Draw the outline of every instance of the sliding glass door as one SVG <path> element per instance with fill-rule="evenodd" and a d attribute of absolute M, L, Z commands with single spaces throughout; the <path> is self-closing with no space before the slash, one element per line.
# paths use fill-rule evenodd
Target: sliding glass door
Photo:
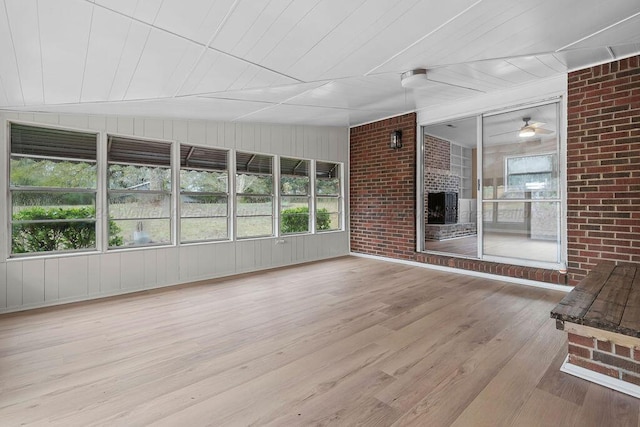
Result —
<path fill-rule="evenodd" d="M 422 127 L 422 142 L 419 157 L 421 171 L 418 201 L 422 217 L 419 224 L 422 251 L 522 265 L 556 268 L 563 264 L 562 220 L 563 208 L 562 162 L 560 146 L 559 119 L 560 101 L 501 112 L 476 116 Z"/>

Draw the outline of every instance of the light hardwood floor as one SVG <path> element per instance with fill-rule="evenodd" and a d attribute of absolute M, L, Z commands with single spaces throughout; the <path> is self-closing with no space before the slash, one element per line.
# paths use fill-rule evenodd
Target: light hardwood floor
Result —
<path fill-rule="evenodd" d="M 344 258 L 187 286 L 10 315 L 0 316 L 0 425 L 217 426 L 273 425 L 458 426 L 637 426 L 640 404 L 636 399 L 558 372 L 566 352 L 565 335 L 556 330 L 548 312 L 564 295 L 557 292 L 361 258 Z"/>

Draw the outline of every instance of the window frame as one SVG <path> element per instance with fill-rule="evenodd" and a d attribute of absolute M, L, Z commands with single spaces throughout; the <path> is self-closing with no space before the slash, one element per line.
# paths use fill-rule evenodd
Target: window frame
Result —
<path fill-rule="evenodd" d="M 331 161 L 315 160 L 314 163 L 314 180 L 313 184 L 314 188 L 314 233 L 322 233 L 344 231 L 344 179 L 343 175 L 344 167 L 343 163 Z M 324 230 L 318 229 L 318 200 L 323 198 L 328 199 L 333 199 L 337 200 L 338 211 L 336 212 L 329 211 L 328 215 L 337 215 L 338 219 L 338 224 L 337 228 L 332 228 Z M 336 178 L 338 179 L 338 194 L 318 194 L 318 182 L 322 180 L 319 176 L 318 167 L 318 163 L 333 164 L 334 166 L 333 170 L 337 168 Z"/>
<path fill-rule="evenodd" d="M 312 212 L 313 206 L 313 188 L 315 183 L 312 179 L 312 167 L 313 161 L 310 159 L 286 156 L 279 156 L 278 193 L 278 227 L 277 231 L 279 236 L 291 236 L 312 234 L 314 223 Z M 307 198 L 308 219 L 306 231 L 292 232 L 286 233 L 282 231 L 283 221 L 283 202 L 284 198 L 303 198 Z M 307 177 L 307 187 L 306 194 L 301 195 L 289 194 L 285 194 L 282 189 L 282 177 Z M 282 159 L 295 160 L 307 163 L 307 171 L 306 175 L 298 175 L 284 174 L 282 170 Z"/>
<path fill-rule="evenodd" d="M 100 132 L 46 124 L 26 122 L 15 120 L 7 120 L 5 124 L 6 136 L 6 198 L 7 202 L 6 213 L 7 217 L 6 226 L 7 235 L 6 247 L 8 259 L 30 257 L 39 257 L 51 255 L 67 255 L 77 253 L 88 253 L 100 251 L 102 237 L 99 212 L 101 204 L 100 199 Z M 87 163 L 95 165 L 95 188 L 81 187 L 14 186 L 11 183 L 11 162 L 14 157 L 47 160 L 55 160 L 77 163 Z M 44 251 L 13 253 L 13 229 L 15 224 L 37 224 L 88 223 L 93 223 L 95 239 L 93 247 Z M 52 220 L 24 220 L 14 221 L 13 216 L 13 205 L 14 193 L 48 193 L 71 194 L 83 194 L 90 195 L 93 199 L 93 218 L 76 218 Z M 77 133 L 95 138 L 95 157 L 91 159 L 69 156 L 55 156 L 36 154 L 13 153 L 13 143 L 11 126 L 18 126 L 43 129 L 45 131 Z"/>
<path fill-rule="evenodd" d="M 182 165 L 182 155 L 180 154 L 180 159 L 178 167 L 177 186 L 177 208 L 176 221 L 179 229 L 178 234 L 178 243 L 182 245 L 227 241 L 231 240 L 231 193 L 230 188 L 232 184 L 231 179 L 230 162 L 231 154 L 230 150 L 214 147 L 201 146 L 187 143 L 180 143 L 178 148 L 187 147 L 191 147 L 192 150 L 201 149 L 207 151 L 217 151 L 225 153 L 226 170 L 200 167 L 190 167 Z M 183 227 L 182 223 L 183 219 L 192 219 L 196 218 L 226 218 L 226 237 L 214 239 L 208 238 L 193 240 L 183 240 Z M 227 180 L 227 187 L 226 192 L 219 192 L 201 191 L 195 192 L 182 190 L 182 170 L 206 172 L 225 172 Z M 226 214 L 218 216 L 184 217 L 183 213 L 182 204 L 182 195 L 193 196 L 226 197 Z"/>
<path fill-rule="evenodd" d="M 549 152 L 545 153 L 539 153 L 527 155 L 510 156 L 506 156 L 504 160 L 504 176 L 503 180 L 505 189 L 504 192 L 506 194 L 516 192 L 537 191 L 539 190 L 526 190 L 509 184 L 509 176 L 515 176 L 548 173 L 553 178 L 555 173 L 558 177 L 559 175 L 557 160 L 557 153 L 553 152 Z M 518 173 L 509 173 L 509 160 L 521 158 L 527 158 L 530 157 L 549 157 L 551 162 L 551 170 L 540 172 Z M 559 193 L 559 189 L 555 189 L 553 190 Z M 556 199 L 557 197 L 552 199 Z"/>
<path fill-rule="evenodd" d="M 175 199 L 177 179 L 175 171 L 175 158 L 174 151 L 178 143 L 173 141 L 105 132 L 106 146 L 104 160 L 104 199 L 105 223 L 105 245 L 106 252 L 144 248 L 148 247 L 171 246 L 176 244 L 176 220 L 179 215 L 176 211 L 177 203 Z M 127 221 L 132 220 L 144 221 L 151 220 L 169 220 L 169 242 L 152 242 L 118 246 L 109 246 L 110 234 L 107 226 L 110 220 L 110 194 L 137 195 L 164 196 L 169 203 L 168 216 L 163 217 L 125 218 L 115 218 L 114 221 L 123 220 Z M 112 164 L 139 167 L 159 168 L 166 169 L 169 173 L 170 182 L 167 186 L 168 190 L 110 189 L 110 182 L 109 169 Z M 160 165 L 151 163 L 110 161 L 110 154 L 111 142 L 110 137 L 135 142 L 167 145 L 169 149 L 169 165 Z"/>
<path fill-rule="evenodd" d="M 276 217 L 276 177 L 276 165 L 278 156 L 272 154 L 268 154 L 241 150 L 234 151 L 234 171 L 233 190 L 234 200 L 233 219 L 234 223 L 233 232 L 233 236 L 235 241 L 255 239 L 272 238 L 278 236 L 278 231 Z M 238 235 L 239 225 L 238 218 L 252 218 L 257 217 L 271 218 L 271 234 L 243 236 Z M 238 179 L 239 175 L 263 176 L 269 176 L 271 179 L 271 193 L 246 193 L 238 191 Z M 271 215 L 238 215 L 241 197 L 260 197 L 269 198 L 271 203 Z M 240 170 L 237 165 L 239 160 L 238 155 L 249 155 L 253 158 L 258 157 L 268 157 L 270 160 L 270 173 L 258 172 L 253 172 L 246 170 Z M 250 159 L 247 167 L 252 160 Z"/>

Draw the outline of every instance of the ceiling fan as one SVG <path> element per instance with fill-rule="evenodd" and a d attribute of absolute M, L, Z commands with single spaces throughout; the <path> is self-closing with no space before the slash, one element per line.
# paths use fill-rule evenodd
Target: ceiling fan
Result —
<path fill-rule="evenodd" d="M 529 117 L 523 117 L 524 124 L 518 132 L 518 136 L 523 138 L 532 137 L 539 134 L 550 134 L 554 133 L 554 131 L 541 127 L 546 123 L 536 122 L 529 123 L 532 119 Z"/>

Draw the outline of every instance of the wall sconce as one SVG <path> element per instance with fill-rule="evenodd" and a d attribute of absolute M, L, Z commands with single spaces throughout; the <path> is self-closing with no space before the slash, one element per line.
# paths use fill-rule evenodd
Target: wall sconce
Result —
<path fill-rule="evenodd" d="M 390 148 L 394 149 L 398 149 L 402 147 L 402 133 L 400 130 L 396 130 L 391 133 L 390 140 Z"/>

